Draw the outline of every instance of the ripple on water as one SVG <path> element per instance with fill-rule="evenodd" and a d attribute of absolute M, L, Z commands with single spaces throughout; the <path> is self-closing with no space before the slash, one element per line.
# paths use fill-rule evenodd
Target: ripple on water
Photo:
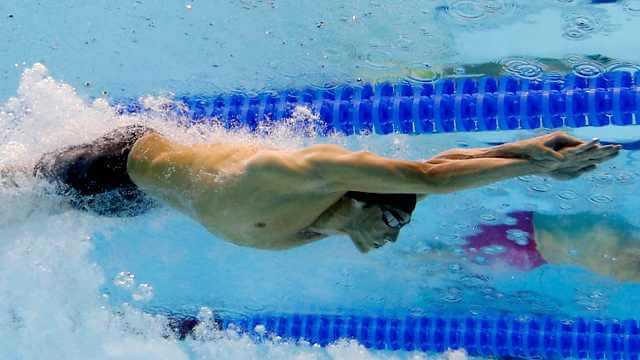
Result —
<path fill-rule="evenodd" d="M 585 61 L 583 62 L 579 62 L 573 65 L 572 68 L 573 73 L 579 76 L 587 78 L 594 78 L 605 72 L 605 70 L 601 64 L 591 61 Z"/>
<path fill-rule="evenodd" d="M 557 197 L 563 200 L 573 200 L 577 198 L 579 196 L 578 195 L 575 191 L 571 190 L 562 190 L 564 191 L 560 191 L 557 195 Z"/>
<path fill-rule="evenodd" d="M 568 12 L 563 16 L 565 22 L 563 34 L 564 37 L 571 40 L 580 40 L 585 39 L 595 33 L 601 32 L 604 27 L 603 22 L 606 17 L 606 12 L 603 13 L 600 9 L 588 8 L 582 8 L 581 8 Z"/>
<path fill-rule="evenodd" d="M 620 184 L 625 184 L 633 182 L 634 178 L 632 173 L 628 172 L 622 172 L 615 176 L 616 180 L 616 182 Z"/>
<path fill-rule="evenodd" d="M 504 71 L 507 73 L 523 79 L 534 79 L 538 78 L 543 74 L 544 70 L 544 65 L 540 63 L 535 60 L 529 59 L 522 57 L 509 57 L 499 61 L 502 66 Z"/>
<path fill-rule="evenodd" d="M 604 194 L 594 194 L 589 197 L 589 199 L 592 203 L 599 204 L 605 204 L 609 203 L 613 201 L 613 199 L 611 196 Z"/>
<path fill-rule="evenodd" d="M 462 301 L 464 293 L 462 289 L 455 287 L 450 287 L 445 290 L 441 298 L 444 301 L 448 303 L 457 303 Z"/>
<path fill-rule="evenodd" d="M 623 3 L 623 8 L 626 13 L 632 16 L 640 16 L 640 0 L 625 0 Z"/>
<path fill-rule="evenodd" d="M 389 68 L 392 61 L 392 57 L 391 52 L 380 49 L 374 49 L 367 53 L 365 61 L 366 65 L 370 68 L 380 70 Z"/>
<path fill-rule="evenodd" d="M 560 204 L 559 207 L 561 210 L 565 211 L 569 210 L 573 208 L 573 205 L 564 202 Z"/>
<path fill-rule="evenodd" d="M 508 18 L 512 18 L 519 6 L 517 1 L 513 0 L 452 0 L 448 6 L 439 7 L 439 14 L 442 18 L 464 26 L 471 26 L 475 27 L 480 26 L 487 27 L 496 25 L 496 21 L 489 21 L 489 19 Z"/>
<path fill-rule="evenodd" d="M 621 71 L 622 72 L 633 72 L 640 71 L 640 65 L 632 63 L 622 62 L 615 62 L 610 64 L 609 64 L 606 69 L 607 72 Z"/>
<path fill-rule="evenodd" d="M 547 192 L 551 190 L 552 189 L 552 185 L 548 183 L 539 183 L 535 184 L 533 184 L 528 188 L 532 191 L 537 192 Z"/>
<path fill-rule="evenodd" d="M 486 9 L 484 5 L 479 1 L 471 0 L 458 0 L 451 3 L 449 7 L 449 14 L 453 17 L 463 21 L 474 20 L 480 19 L 486 16 Z"/>

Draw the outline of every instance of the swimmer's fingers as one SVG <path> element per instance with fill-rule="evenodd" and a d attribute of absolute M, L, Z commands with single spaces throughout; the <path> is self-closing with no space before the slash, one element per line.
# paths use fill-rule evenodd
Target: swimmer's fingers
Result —
<path fill-rule="evenodd" d="M 599 147 L 599 139 L 594 139 L 590 141 L 573 147 L 566 148 L 559 151 L 565 155 L 567 159 L 574 159 L 578 157 L 585 156 L 590 153 L 597 150 Z"/>
<path fill-rule="evenodd" d="M 607 145 L 605 146 L 601 146 L 596 150 L 592 151 L 590 154 L 589 159 L 594 160 L 607 160 L 612 158 L 618 155 L 620 151 L 621 147 L 620 145 Z"/>
<path fill-rule="evenodd" d="M 598 167 L 594 164 L 590 164 L 592 165 L 587 165 L 581 168 L 565 169 L 558 171 L 553 172 L 549 175 L 555 179 L 560 180 L 572 180 L 577 178 L 587 173 L 596 169 Z"/>
<path fill-rule="evenodd" d="M 599 139 L 595 138 L 590 141 L 570 149 L 568 151 L 573 153 L 577 155 L 577 154 L 581 154 L 598 148 L 599 146 Z"/>
<path fill-rule="evenodd" d="M 582 151 L 577 153 L 575 152 L 567 153 L 567 160 L 568 166 L 575 166 L 573 165 L 580 162 L 584 162 L 595 161 L 600 162 L 605 161 L 617 156 L 621 148 L 619 145 L 610 145 L 602 146 L 598 145 L 595 147 L 591 147 Z"/>

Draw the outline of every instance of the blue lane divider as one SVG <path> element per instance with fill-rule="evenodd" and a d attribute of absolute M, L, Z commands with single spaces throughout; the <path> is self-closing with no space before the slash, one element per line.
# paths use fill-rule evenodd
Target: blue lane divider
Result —
<path fill-rule="evenodd" d="M 546 75 L 539 79 L 521 79 L 509 76 L 473 78 L 448 78 L 426 83 L 409 82 L 369 84 L 348 84 L 330 88 L 316 88 L 294 89 L 250 95 L 237 93 L 208 96 L 178 96 L 165 110 L 187 118 L 194 123 L 218 121 L 228 128 L 244 127 L 253 130 L 259 127 L 266 127 L 291 116 L 297 106 L 307 107 L 320 117 L 320 135 L 335 132 L 350 135 L 368 133 L 386 134 L 395 132 L 407 134 L 486 131 L 501 130 L 618 125 L 632 125 L 640 122 L 640 73 L 618 71 L 587 78 L 572 74 L 562 76 Z M 137 100 L 121 100 L 115 102 L 120 114 L 149 111 Z"/>
<path fill-rule="evenodd" d="M 636 320 L 606 320 L 578 318 L 567 320 L 536 316 L 522 317 L 507 316 L 485 317 L 419 317 L 411 316 L 399 318 L 367 316 L 296 314 L 262 314 L 235 319 L 219 318 L 216 323 L 223 329 L 234 329 L 259 341 L 271 339 L 275 336 L 291 341 L 304 341 L 325 346 L 341 339 L 354 339 L 367 348 L 379 349 L 432 352 L 442 352 L 448 349 L 465 349 L 470 355 L 486 357 L 491 356 L 508 356 L 530 358 L 638 359 L 640 355 L 640 326 Z M 197 320 L 190 318 L 175 322 L 172 327 L 184 336 L 198 324 Z"/>

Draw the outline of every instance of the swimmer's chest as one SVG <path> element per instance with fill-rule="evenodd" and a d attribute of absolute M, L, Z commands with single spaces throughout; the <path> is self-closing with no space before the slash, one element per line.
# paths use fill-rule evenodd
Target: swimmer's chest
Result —
<path fill-rule="evenodd" d="M 307 230 L 326 210 L 338 200 L 340 196 L 309 192 L 285 191 L 268 186 L 234 186 L 230 184 L 205 197 L 194 206 L 196 210 L 198 219 L 212 232 L 220 235 L 237 244 L 262 248 L 284 248 L 296 246 L 298 242 L 304 243 L 314 239 L 314 235 Z"/>

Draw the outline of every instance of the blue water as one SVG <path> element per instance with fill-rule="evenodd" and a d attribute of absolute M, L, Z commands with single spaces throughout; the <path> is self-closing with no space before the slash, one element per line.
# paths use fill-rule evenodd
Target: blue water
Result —
<path fill-rule="evenodd" d="M 233 246 L 205 232 L 198 224 L 166 208 L 135 219 L 104 219 L 66 209 L 42 195 L 44 185 L 27 178 L 19 180 L 21 188 L 2 187 L 0 197 L 0 324 L 0 357 L 22 359 L 51 358 L 351 358 L 386 358 L 390 353 L 366 351 L 354 343 L 339 344 L 324 350 L 305 344 L 270 343 L 257 345 L 245 338 L 202 331 L 198 341 L 178 342 L 165 336 L 165 313 L 244 313 L 262 311 L 351 312 L 385 314 L 491 314 L 503 312 L 630 318 L 640 315 L 634 305 L 640 298 L 639 285 L 600 275 L 579 266 L 546 265 L 527 273 L 492 267 L 458 254 L 465 235 L 475 232 L 479 223 L 504 223 L 510 210 L 529 210 L 561 216 L 587 211 L 601 215 L 619 215 L 631 226 L 639 226 L 636 185 L 640 176 L 637 151 L 624 151 L 619 158 L 577 181 L 559 182 L 531 176 L 457 194 L 432 197 L 421 203 L 398 243 L 363 257 L 345 238 L 334 238 L 285 252 L 260 251 Z M 116 1 L 87 3 L 72 1 L 47 3 L 7 1 L 0 4 L 0 129 L 0 165 L 32 164 L 43 151 L 88 140 L 120 124 L 143 120 L 182 142 L 225 141 L 254 141 L 291 148 L 328 141 L 397 158 L 423 159 L 455 146 L 477 146 L 535 135 L 525 132 L 461 135 L 300 138 L 284 127 L 265 139 L 207 129 L 177 129 L 174 120 L 157 114 L 150 118 L 118 117 L 108 99 L 136 96 L 161 103 L 166 95 L 320 85 L 328 82 L 401 78 L 421 69 L 437 69 L 490 61 L 505 70 L 527 76 L 546 69 L 544 58 L 564 59 L 575 72 L 598 72 L 614 66 L 632 69 L 640 62 L 640 46 L 633 36 L 638 33 L 640 2 L 631 0 L 595 6 L 586 1 L 405 1 L 401 3 L 380 1 L 247 1 L 189 2 Z M 640 130 L 628 127 L 581 130 L 572 134 L 614 141 L 635 141 Z M 601 53 L 616 60 L 606 64 L 584 57 Z M 574 250 L 578 257 L 583 246 L 577 237 Z M 395 354 L 401 358 L 422 354 Z"/>

